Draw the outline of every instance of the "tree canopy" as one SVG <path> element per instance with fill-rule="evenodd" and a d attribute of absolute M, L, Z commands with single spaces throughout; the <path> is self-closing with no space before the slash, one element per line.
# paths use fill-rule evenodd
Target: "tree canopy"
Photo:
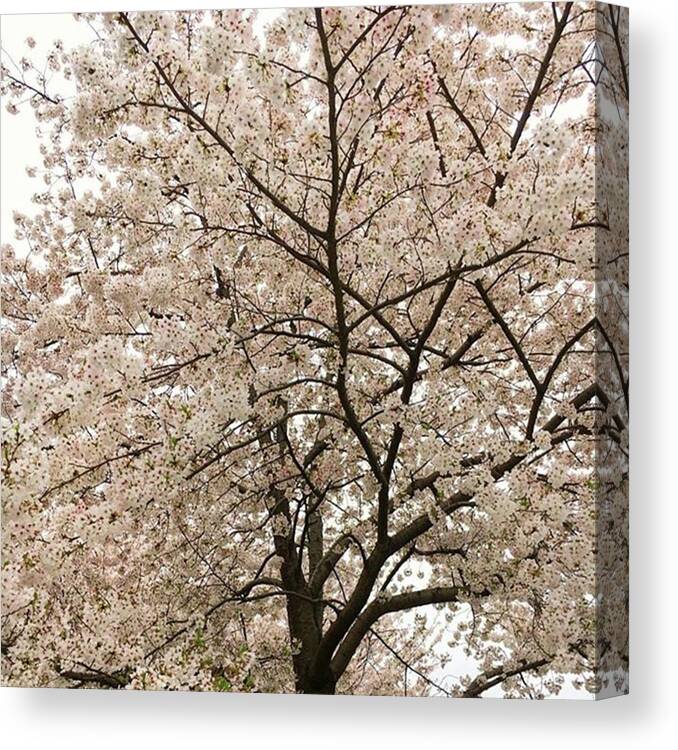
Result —
<path fill-rule="evenodd" d="M 39 123 L 43 164 L 30 170 L 45 181 L 31 212 L 16 214 L 17 244 L 3 247 L 3 672 L 8 684 L 292 692 L 479 696 L 497 685 L 509 696 L 540 697 L 557 694 L 565 683 L 595 693 L 624 690 L 628 663 L 626 624 L 627 337 L 627 18 L 613 5 L 568 3 L 293 9 L 262 25 L 253 11 L 84 15 L 96 35 L 91 44 L 72 49 L 58 42 L 49 53 L 49 68 L 75 88 L 73 97 L 59 94 L 32 60 L 3 61 L 3 89 L 12 111 L 31 106 Z"/>

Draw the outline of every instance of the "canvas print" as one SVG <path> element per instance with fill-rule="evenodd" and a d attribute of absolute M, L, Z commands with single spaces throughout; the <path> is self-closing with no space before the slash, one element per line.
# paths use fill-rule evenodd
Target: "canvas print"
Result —
<path fill-rule="evenodd" d="M 85 14 L 2 18 L 2 681 L 4 686 L 489 698 L 603 698 L 628 692 L 627 484 L 628 480 L 628 13 L 623 7 L 587 1 Z"/>

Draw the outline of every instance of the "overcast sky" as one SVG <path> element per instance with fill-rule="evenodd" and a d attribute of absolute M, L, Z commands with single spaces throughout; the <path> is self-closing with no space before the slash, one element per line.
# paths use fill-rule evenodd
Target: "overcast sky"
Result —
<path fill-rule="evenodd" d="M 6 107 L 7 102 L 3 99 L 0 117 L 0 196 L 1 209 L 0 218 L 0 241 L 15 243 L 12 215 L 15 210 L 31 213 L 31 196 L 45 187 L 41 177 L 29 178 L 26 173 L 26 166 L 42 167 L 35 121 L 30 106 L 23 107 L 18 115 L 8 114 Z M 3 63 L 7 64 L 8 55 L 17 63 L 24 56 L 43 61 L 52 42 L 61 38 L 68 47 L 88 42 L 94 36 L 88 26 L 75 20 L 72 14 L 61 14 L 2 15 L 0 19 L 0 35 L 3 53 Z M 36 48 L 30 51 L 25 42 L 30 35 L 38 42 Z"/>

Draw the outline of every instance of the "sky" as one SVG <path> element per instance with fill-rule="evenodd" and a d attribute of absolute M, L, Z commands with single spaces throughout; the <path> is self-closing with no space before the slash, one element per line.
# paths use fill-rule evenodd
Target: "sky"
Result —
<path fill-rule="evenodd" d="M 6 102 L 3 98 L 0 117 L 0 243 L 15 242 L 12 215 L 15 210 L 30 213 L 32 195 L 45 187 L 40 177 L 28 178 L 26 167 L 32 165 L 41 168 L 41 160 L 35 122 L 29 105 L 22 109 L 18 115 L 7 113 Z M 33 59 L 43 60 L 54 41 L 61 38 L 67 46 L 87 43 L 94 34 L 85 24 L 77 22 L 71 14 L 57 14 L 3 15 L 0 19 L 0 35 L 4 63 L 9 55 L 17 64 L 22 56 L 29 56 Z M 30 51 L 24 40 L 30 36 L 36 39 L 37 46 Z"/>

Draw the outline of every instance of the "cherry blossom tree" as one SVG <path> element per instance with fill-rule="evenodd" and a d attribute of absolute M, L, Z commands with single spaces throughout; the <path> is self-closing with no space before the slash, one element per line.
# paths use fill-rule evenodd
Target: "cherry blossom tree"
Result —
<path fill-rule="evenodd" d="M 28 170 L 43 181 L 30 215 L 15 214 L 17 244 L 3 247 L 3 671 L 6 684 L 286 692 L 481 696 L 494 686 L 507 696 L 544 697 L 571 686 L 596 695 L 623 692 L 627 681 L 627 175 L 628 52 L 626 12 L 607 4 L 569 3 L 293 9 L 262 25 L 253 11 L 85 14 L 96 39 L 74 50 L 59 42 L 48 53 L 48 70 L 74 94 L 60 93 L 32 58 L 3 61 L 3 92 L 10 112 L 32 106 L 41 140 L 42 164 Z"/>

